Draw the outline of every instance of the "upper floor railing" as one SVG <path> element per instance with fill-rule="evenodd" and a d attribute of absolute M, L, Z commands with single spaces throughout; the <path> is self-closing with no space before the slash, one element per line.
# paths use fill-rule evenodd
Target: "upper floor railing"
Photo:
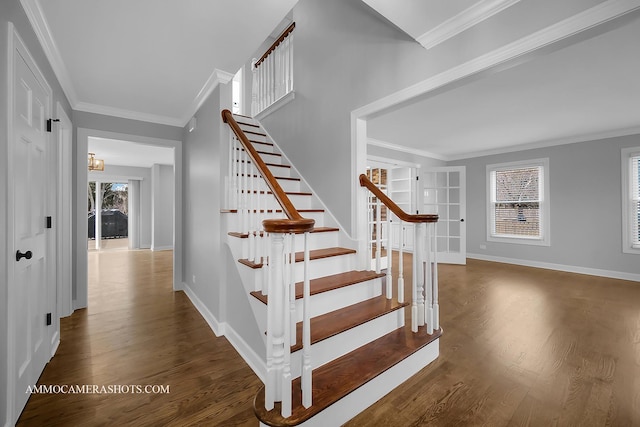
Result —
<path fill-rule="evenodd" d="M 405 238 L 402 228 L 403 222 L 414 224 L 414 240 L 412 294 L 412 331 L 417 332 L 419 326 L 427 325 L 427 331 L 430 335 L 439 328 L 438 277 L 437 263 L 436 224 L 438 220 L 438 215 L 432 214 L 409 214 L 405 212 L 370 180 L 364 173 L 359 176 L 360 185 L 368 189 L 370 193 L 369 202 L 369 221 L 375 228 L 369 231 L 370 235 L 375 233 L 374 247 L 369 250 L 375 254 L 376 272 L 380 271 L 382 247 L 386 248 L 386 295 L 388 299 L 392 299 L 392 252 L 396 241 L 398 250 L 398 271 L 397 296 L 398 302 L 404 302 L 403 239 Z M 399 227 L 391 227 L 392 215 L 399 220 Z M 382 220 L 382 205 L 386 208 L 385 227 Z M 395 230 L 398 234 L 395 238 L 391 235 Z"/>
<path fill-rule="evenodd" d="M 292 23 L 276 40 L 259 59 L 253 61 L 252 108 L 252 114 L 254 117 L 283 97 L 293 91 L 293 31 L 296 23 Z"/>

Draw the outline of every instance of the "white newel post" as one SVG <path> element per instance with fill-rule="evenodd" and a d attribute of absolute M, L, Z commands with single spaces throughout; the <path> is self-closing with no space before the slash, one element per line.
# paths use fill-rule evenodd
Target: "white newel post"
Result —
<path fill-rule="evenodd" d="M 439 294 L 438 286 L 439 288 L 438 280 L 437 245 L 437 223 L 432 223 L 432 230 L 430 239 L 432 235 L 434 244 L 433 244 L 432 267 L 432 271 L 433 277 L 432 281 L 433 285 L 433 329 L 437 330 L 440 329 L 439 320 L 439 313 L 438 292 Z"/>
<path fill-rule="evenodd" d="M 403 304 L 404 300 L 404 278 L 403 271 L 404 273 L 403 260 L 403 247 L 404 243 L 403 234 L 403 221 L 399 220 L 398 233 L 399 250 L 398 259 L 398 284 L 397 282 L 398 290 L 398 302 Z"/>
<path fill-rule="evenodd" d="M 393 287 L 392 274 L 392 241 L 391 237 L 392 233 L 391 226 L 391 212 L 387 207 L 386 210 L 386 250 L 387 267 L 386 278 L 386 299 L 392 299 L 392 291 Z"/>

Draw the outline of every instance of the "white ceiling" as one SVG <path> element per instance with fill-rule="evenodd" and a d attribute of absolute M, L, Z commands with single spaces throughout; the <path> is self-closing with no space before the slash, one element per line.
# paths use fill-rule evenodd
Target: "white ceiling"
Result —
<path fill-rule="evenodd" d="M 104 160 L 106 167 L 113 166 L 126 166 L 150 168 L 153 164 L 174 165 L 174 152 L 173 148 L 161 147 L 138 143 L 126 141 L 94 137 L 88 137 L 88 152 L 94 153 L 96 158 Z"/>
<path fill-rule="evenodd" d="M 375 143 L 383 142 L 433 154 L 440 158 L 448 160 L 495 152 L 583 140 L 587 137 L 640 132 L 640 55 L 637 50 L 640 37 L 640 19 L 636 19 L 624 26 L 514 67 L 439 94 L 428 96 L 369 121 L 367 131 Z"/>
<path fill-rule="evenodd" d="M 293 7 L 297 0 L 212 0 L 21 0 L 52 65 L 74 109 L 144 120 L 183 127 L 219 80 L 229 79 L 254 52 Z"/>

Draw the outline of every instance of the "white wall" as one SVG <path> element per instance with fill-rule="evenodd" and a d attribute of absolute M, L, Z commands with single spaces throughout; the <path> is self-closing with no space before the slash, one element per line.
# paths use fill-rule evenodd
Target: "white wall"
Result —
<path fill-rule="evenodd" d="M 626 136 L 468 159 L 448 163 L 451 165 L 466 165 L 467 189 L 467 249 L 471 257 L 512 260 L 531 265 L 552 264 L 568 267 L 568 271 L 577 271 L 640 280 L 640 258 L 636 255 L 622 253 L 621 148 L 640 146 L 640 135 Z M 491 164 L 549 157 L 550 203 L 550 247 L 491 242 L 487 242 L 487 210 L 486 165 Z M 486 245 L 486 249 L 480 249 L 480 245 Z"/>
<path fill-rule="evenodd" d="M 174 194 L 173 186 L 174 180 L 174 172 L 173 165 L 164 165 L 154 164 L 151 169 L 152 181 L 152 203 L 151 201 L 152 210 L 151 221 L 150 221 L 152 233 L 151 250 L 163 250 L 173 248 Z"/>

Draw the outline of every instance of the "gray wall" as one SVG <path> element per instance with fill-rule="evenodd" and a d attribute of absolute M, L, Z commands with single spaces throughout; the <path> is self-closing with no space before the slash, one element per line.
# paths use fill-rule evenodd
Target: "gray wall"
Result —
<path fill-rule="evenodd" d="M 354 201 L 351 200 L 351 185 L 357 184 L 351 174 L 351 135 L 350 114 L 353 110 L 441 72 L 599 2 L 595 0 L 570 0 L 557 7 L 557 2 L 546 0 L 515 5 L 491 20 L 463 33 L 454 39 L 427 51 L 359 0 L 300 0 L 293 10 L 295 51 L 294 60 L 294 76 L 295 100 L 263 119 L 262 123 L 342 225 L 350 224 Z"/>
<path fill-rule="evenodd" d="M 229 139 L 227 125 L 222 123 L 220 111 L 231 106 L 231 83 L 216 88 L 196 114 L 198 126 L 194 132 L 184 131 L 183 230 L 184 255 L 183 262 L 183 280 L 214 317 L 216 322 L 224 323 L 231 328 L 258 354 L 264 354 L 264 343 L 249 304 L 249 296 L 244 289 L 237 271 L 238 263 L 231 255 L 228 246 L 224 243 L 226 236 L 221 235 L 223 223 L 220 212 L 224 195 L 224 178 L 226 171 L 227 153 L 226 149 Z M 226 306 L 232 306 L 233 310 L 227 311 Z M 195 284 L 193 280 L 194 274 L 196 278 Z"/>
<path fill-rule="evenodd" d="M 13 247 L 12 243 L 6 244 L 8 227 L 7 218 L 7 211 L 9 207 L 7 202 L 8 192 L 6 171 L 8 167 L 7 118 L 7 72 L 8 22 L 12 22 L 20 35 L 53 91 L 52 104 L 53 112 L 55 112 L 56 105 L 59 101 L 70 118 L 72 112 L 68 101 L 61 88 L 55 76 L 20 3 L 19 0 L 1 0 L 0 5 L 0 166 L 0 229 L 0 270 L 2 276 L 0 283 L 0 424 L 4 424 L 8 413 L 6 406 L 7 396 L 7 391 L 5 386 L 7 382 L 7 357 L 8 353 L 7 342 L 7 319 L 8 282 L 6 276 L 8 267 L 6 263 L 8 258 L 7 247 Z"/>
<path fill-rule="evenodd" d="M 168 249 L 173 247 L 173 225 L 174 219 L 173 215 L 174 207 L 174 169 L 172 165 L 163 165 L 155 164 L 152 168 L 152 222 L 152 239 L 151 246 L 152 250 L 159 250 Z"/>
<path fill-rule="evenodd" d="M 621 148 L 640 146 L 640 135 L 627 136 L 468 159 L 449 163 L 449 165 L 466 165 L 467 195 L 467 252 L 481 255 L 612 271 L 640 274 L 640 265 L 637 255 L 622 253 Z M 487 215 L 486 165 L 498 163 L 532 159 L 549 157 L 550 203 L 550 231 L 551 247 L 490 242 L 486 241 Z M 487 246 L 486 250 L 479 249 L 481 244 Z"/>
<path fill-rule="evenodd" d="M 432 167 L 445 166 L 447 162 L 411 153 L 403 152 L 373 145 L 367 145 L 367 155 L 381 157 L 390 160 L 394 160 L 411 163 L 418 165 L 423 169 L 425 168 Z"/>

